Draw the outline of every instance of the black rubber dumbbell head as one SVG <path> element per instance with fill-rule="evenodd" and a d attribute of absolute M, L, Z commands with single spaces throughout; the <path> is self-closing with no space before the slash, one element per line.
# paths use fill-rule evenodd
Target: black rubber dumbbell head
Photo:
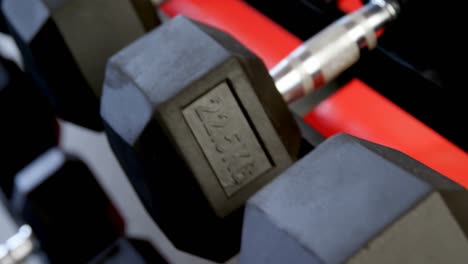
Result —
<path fill-rule="evenodd" d="M 468 192 L 460 186 L 404 154 L 395 150 L 347 135 L 342 134 L 327 140 L 250 199 L 245 214 L 240 263 L 350 263 L 354 264 L 379 263 L 462 263 L 468 259 L 468 244 L 467 240 L 468 222 L 466 207 L 468 200 Z"/>
<path fill-rule="evenodd" d="M 101 112 L 111 146 L 149 213 L 176 246 L 195 254 L 222 261 L 236 253 L 238 249 L 242 214 L 242 207 L 247 198 L 290 165 L 297 156 L 301 137 L 295 121 L 281 97 L 261 60 L 224 32 L 223 32 L 180 16 L 169 21 L 154 31 L 141 38 L 111 58 L 108 65 L 102 99 Z"/>
<path fill-rule="evenodd" d="M 24 58 L 26 70 L 31 73 L 44 94 L 47 95 L 59 116 L 64 119 L 95 130 L 102 130 L 102 124 L 99 114 L 99 98 L 101 94 L 106 64 L 109 57 L 160 23 L 154 9 L 149 0 L 62 0 L 55 1 L 43 0 L 27 0 L 23 1 L 9 0 L 2 0 L 1 5 L 1 11 L 9 27 L 10 32 L 15 38 Z"/>
<path fill-rule="evenodd" d="M 122 263 L 145 264 L 149 263 L 160 264 L 165 264 L 169 263 L 165 258 L 161 256 L 149 242 L 143 240 L 137 239 L 129 239 L 125 238 L 119 240 L 90 262 L 90 264 L 107 264 Z"/>
<path fill-rule="evenodd" d="M 52 263 L 83 263 L 91 260 L 123 236 L 124 232 L 124 223 L 120 215 L 94 177 L 90 170 L 82 161 L 55 148 L 48 151 L 18 173 L 15 179 L 15 186 L 11 203 L 11 207 L 18 221 L 22 221 L 31 227 L 35 236 L 39 242 L 40 246 Z"/>

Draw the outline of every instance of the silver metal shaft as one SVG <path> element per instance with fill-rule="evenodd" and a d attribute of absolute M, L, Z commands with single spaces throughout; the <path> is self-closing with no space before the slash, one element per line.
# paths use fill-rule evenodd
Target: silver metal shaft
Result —
<path fill-rule="evenodd" d="M 13 264 L 20 263 L 29 256 L 30 256 L 34 249 L 33 236 L 31 228 L 27 225 L 22 225 L 19 229 L 17 233 L 6 241 L 4 244 L 0 244 L 0 264 Z"/>
<path fill-rule="evenodd" d="M 360 57 L 361 49 L 366 48 L 370 50 L 374 49 L 377 44 L 377 32 L 381 29 L 389 22 L 393 20 L 397 17 L 400 8 L 397 1 L 387 0 L 374 0 L 358 10 L 341 18 L 320 32 L 297 48 L 270 71 L 276 85 L 286 102 L 290 103 L 301 98 L 334 79 L 343 72 L 358 61 Z"/>

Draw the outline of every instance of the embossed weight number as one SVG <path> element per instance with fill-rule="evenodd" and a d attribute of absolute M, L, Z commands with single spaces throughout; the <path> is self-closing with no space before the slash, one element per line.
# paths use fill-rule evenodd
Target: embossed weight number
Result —
<path fill-rule="evenodd" d="M 221 155 L 221 159 L 224 164 L 227 171 L 230 175 L 230 179 L 227 181 L 222 181 L 223 188 L 239 184 L 247 177 L 253 175 L 255 168 L 255 164 L 252 156 L 243 142 L 240 134 L 237 130 L 231 131 L 227 130 L 231 118 L 227 114 L 223 113 L 223 108 L 224 106 L 222 98 L 218 97 L 214 97 L 209 100 L 209 105 L 195 107 L 195 111 L 199 119 L 202 123 L 208 136 L 214 145 L 215 151 Z"/>

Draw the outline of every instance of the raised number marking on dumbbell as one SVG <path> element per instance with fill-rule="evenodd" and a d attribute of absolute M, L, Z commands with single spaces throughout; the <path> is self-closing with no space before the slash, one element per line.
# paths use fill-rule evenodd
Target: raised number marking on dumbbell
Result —
<path fill-rule="evenodd" d="M 222 187 L 227 196 L 231 196 L 245 185 L 272 167 L 272 165 L 254 133 L 235 98 L 234 94 L 226 83 L 222 83 L 186 107 L 183 111 L 184 116 L 200 147 L 206 156 Z"/>

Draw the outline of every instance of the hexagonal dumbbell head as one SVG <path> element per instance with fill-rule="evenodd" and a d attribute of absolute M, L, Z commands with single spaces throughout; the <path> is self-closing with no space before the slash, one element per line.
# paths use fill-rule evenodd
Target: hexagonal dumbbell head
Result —
<path fill-rule="evenodd" d="M 25 62 L 26 70 L 31 72 L 45 94 L 49 97 L 60 117 L 87 127 L 98 130 L 103 128 L 99 115 L 99 97 L 101 93 L 105 70 L 105 66 L 109 57 L 160 23 L 149 0 L 28 0 L 21 1 L 11 0 L 2 0 L 1 5 L 1 10 L 22 52 Z"/>
<path fill-rule="evenodd" d="M 51 149 L 45 153 L 17 174 L 15 181 L 15 186 L 11 203 L 11 207 L 17 218 L 23 221 L 30 226 L 42 249 L 53 263 L 67 263 L 71 262 L 83 263 L 92 259 L 122 237 L 124 230 L 124 223 L 120 215 L 94 177 L 86 165 L 75 157 L 66 154 L 58 149 Z"/>
<path fill-rule="evenodd" d="M 261 60 L 225 33 L 182 17 L 176 17 L 138 40 L 111 58 L 108 65 L 101 106 L 101 112 L 111 146 L 147 209 L 175 246 L 198 255 L 221 261 L 238 252 L 242 210 L 238 210 L 251 195 L 290 165 L 295 158 L 299 148 L 300 134 L 295 121 L 281 97 Z"/>
<path fill-rule="evenodd" d="M 468 192 L 458 185 L 409 157 L 395 150 L 342 134 L 326 141 L 250 199 L 246 208 L 244 223 L 240 263 L 306 263 L 310 264 L 341 263 L 359 264 L 376 263 L 465 263 L 468 259 L 468 216 L 467 212 Z"/>
<path fill-rule="evenodd" d="M 15 174 L 38 156 L 51 147 L 57 144 L 58 140 L 58 129 L 56 120 L 52 110 L 45 97 L 42 96 L 34 85 L 31 79 L 23 72 L 18 67 L 15 63 L 0 57 L 0 121 L 1 125 L 0 142 L 0 189 L 8 200 L 11 196 Z"/>

